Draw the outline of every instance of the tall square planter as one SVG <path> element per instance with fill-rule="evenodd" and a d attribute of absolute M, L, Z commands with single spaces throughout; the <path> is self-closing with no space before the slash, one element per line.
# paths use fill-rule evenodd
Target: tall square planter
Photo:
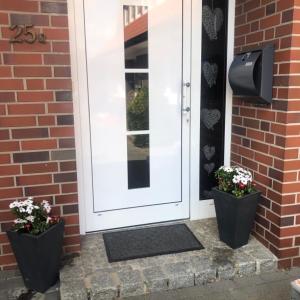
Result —
<path fill-rule="evenodd" d="M 13 231 L 6 231 L 20 270 L 26 287 L 31 290 L 34 290 L 42 293 L 55 284 L 59 277 L 59 273 L 62 251 L 64 228 L 64 223 L 62 219 L 58 223 L 52 226 L 46 231 L 38 235 L 33 235 L 26 233 L 20 233 Z"/>
<path fill-rule="evenodd" d="M 235 249 L 247 244 L 249 239 L 250 234 L 254 221 L 257 207 L 260 196 L 260 192 L 254 192 L 246 195 L 240 198 L 238 198 L 231 194 L 221 191 L 217 188 L 213 188 L 212 190 L 214 198 L 215 207 L 218 226 L 220 240 L 222 241 L 232 248 Z"/>

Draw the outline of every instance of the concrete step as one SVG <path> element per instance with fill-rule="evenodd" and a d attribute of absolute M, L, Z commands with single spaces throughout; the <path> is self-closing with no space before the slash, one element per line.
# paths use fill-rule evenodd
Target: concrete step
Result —
<path fill-rule="evenodd" d="M 203 250 L 192 251 L 113 263 L 108 263 L 101 233 L 94 234 L 85 236 L 82 241 L 82 249 L 81 256 L 75 258 L 63 267 L 60 274 L 60 291 L 61 299 L 108 299 L 123 298 L 195 286 L 200 286 L 225 279 L 231 279 L 274 271 L 277 267 L 277 258 L 253 237 L 250 238 L 248 245 L 233 250 L 219 241 L 216 222 L 214 218 L 200 221 L 185 222 L 205 247 Z"/>

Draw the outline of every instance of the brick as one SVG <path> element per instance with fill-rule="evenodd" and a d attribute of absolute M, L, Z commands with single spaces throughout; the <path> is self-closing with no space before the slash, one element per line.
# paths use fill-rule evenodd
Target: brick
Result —
<path fill-rule="evenodd" d="M 33 152 L 15 153 L 13 155 L 13 161 L 16 163 L 32 162 L 43 161 L 48 161 L 49 159 L 49 152 L 47 151 L 41 151 L 37 152 Z"/>
<path fill-rule="evenodd" d="M 16 139 L 20 139 L 37 138 L 43 138 L 48 137 L 48 129 L 46 128 L 27 128 L 25 129 L 13 129 L 12 132 L 12 137 Z"/>
<path fill-rule="evenodd" d="M 44 57 L 44 63 L 47 65 L 70 65 L 70 58 L 69 54 L 45 54 Z"/>
<path fill-rule="evenodd" d="M 29 114 L 33 115 L 38 114 L 44 114 L 45 112 L 45 108 L 44 104 L 9 104 L 8 107 L 8 114 L 15 115 L 22 115 Z"/>
<path fill-rule="evenodd" d="M 36 118 L 32 116 L 24 116 L 20 117 L 16 116 L 10 117 L 2 117 L 0 120 L 0 125 L 4 127 L 20 127 L 35 126 L 36 124 Z M 1 138 L 1 132 L 0 134 L 0 140 Z"/>
<path fill-rule="evenodd" d="M 247 129 L 247 137 L 249 137 L 250 139 L 261 140 L 259 141 L 264 141 L 264 136 L 265 138 L 264 132 L 256 130 L 250 129 L 251 128 Z"/>
<path fill-rule="evenodd" d="M 0 188 L 7 187 L 15 186 L 14 185 L 14 178 L 12 177 L 3 177 L 5 178 L 0 178 Z"/>
<path fill-rule="evenodd" d="M 51 22 L 52 26 L 57 27 L 68 27 L 68 17 L 66 16 L 52 16 L 51 18 Z"/>
<path fill-rule="evenodd" d="M 31 91 L 29 92 L 18 92 L 17 94 L 17 98 L 18 102 L 48 102 L 53 101 L 53 93 L 48 91 Z"/>
<path fill-rule="evenodd" d="M 289 258 L 290 259 L 278 260 L 278 268 L 281 269 L 287 269 L 291 268 L 292 264 L 292 260 Z"/>
<path fill-rule="evenodd" d="M 68 67 L 62 66 L 64 67 L 54 67 L 54 76 L 57 77 L 71 77 L 71 69 L 72 68 Z"/>
<path fill-rule="evenodd" d="M 3 53 L 3 58 L 4 64 L 13 65 L 35 65 L 42 64 L 42 58 L 41 54 L 23 54 L 25 53 L 19 54 L 11 54 L 5 53 L 4 55 Z"/>
<path fill-rule="evenodd" d="M 24 88 L 23 83 L 23 81 L 19 79 L 0 79 L 0 89 L 3 90 L 22 90 Z"/>
<path fill-rule="evenodd" d="M 257 151 L 263 152 L 264 153 L 268 153 L 269 147 L 267 144 L 262 143 L 255 141 L 252 140 L 251 143 L 251 148 Z"/>
<path fill-rule="evenodd" d="M 0 189 L 0 199 L 7 199 L 21 197 L 23 196 L 23 192 L 22 188 L 9 188 L 5 189 Z M 13 219 L 11 214 L 10 212 L 4 213 L 6 212 L 0 212 L 0 220 L 2 221 L 7 220 L 11 220 Z"/>
<path fill-rule="evenodd" d="M 69 194 L 65 195 L 59 195 L 55 196 L 55 204 L 60 204 L 73 203 L 77 203 L 78 201 L 78 195 L 76 194 Z"/>
<path fill-rule="evenodd" d="M 272 3 L 266 6 L 266 10 L 265 14 L 268 16 L 269 15 L 271 15 L 275 13 L 276 6 L 275 3 Z"/>
<path fill-rule="evenodd" d="M 27 67 L 21 66 L 15 66 L 14 69 L 14 76 L 17 77 L 51 77 L 52 75 L 51 67 L 45 66 L 25 66 Z"/>
<path fill-rule="evenodd" d="M 79 218 L 78 214 L 76 215 L 68 215 L 64 216 L 65 224 L 68 225 L 78 225 L 79 223 Z"/>
<path fill-rule="evenodd" d="M 233 125 L 232 128 L 232 133 L 240 135 L 246 136 L 246 128 L 238 126 Z"/>
<path fill-rule="evenodd" d="M 8 66 L 0 66 L 0 77 L 4 77 L 3 78 L 7 77 L 11 77 L 11 68 Z"/>
<path fill-rule="evenodd" d="M 69 53 L 70 51 L 70 49 L 69 42 L 65 41 L 54 41 L 53 40 L 52 45 L 53 52 L 64 53 Z"/>
<path fill-rule="evenodd" d="M 54 174 L 54 181 L 55 183 L 68 182 L 73 182 L 77 180 L 77 173 L 75 172 L 72 172 L 68 173 L 62 173 Z"/>
<path fill-rule="evenodd" d="M 56 172 L 58 171 L 58 167 L 57 163 L 51 162 L 46 162 L 48 163 L 43 163 L 27 164 L 23 164 L 22 166 L 22 170 L 24 174 L 44 173 Z"/>
<path fill-rule="evenodd" d="M 38 10 L 38 2 L 34 1 L 22 0 L 11 0 L 7 1 L 5 0 L 1 0 L 0 3 L 0 10 L 16 11 L 27 12 L 37 12 Z"/>
<path fill-rule="evenodd" d="M 0 164 L 6 164 L 11 162 L 10 157 L 10 155 L 8 154 L 0 154 Z M 1 172 L 0 170 L 0 174 L 2 174 Z"/>
<path fill-rule="evenodd" d="M 16 175 L 20 173 L 20 166 L 18 165 L 0 165 L 0 172 L 1 176 L 14 175 Z"/>
<path fill-rule="evenodd" d="M 55 128 L 50 128 L 50 136 L 53 137 L 73 137 L 74 135 L 74 128 L 72 127 L 53 127 Z"/>
<path fill-rule="evenodd" d="M 293 7 L 294 3 L 294 1 L 292 0 L 279 0 L 277 3 L 277 11 L 280 11 L 288 9 Z"/>
<path fill-rule="evenodd" d="M 68 40 L 69 38 L 69 30 L 64 28 L 44 28 L 43 31 L 45 35 L 46 35 L 48 40 Z"/>
<path fill-rule="evenodd" d="M 71 138 L 67 139 L 59 139 L 59 148 L 75 148 L 75 140 L 74 138 Z"/>
<path fill-rule="evenodd" d="M 77 191 L 77 183 L 70 183 L 66 184 L 63 184 L 61 185 L 62 193 L 77 193 L 78 189 Z"/>
<path fill-rule="evenodd" d="M 53 139 L 54 140 L 39 140 L 27 141 L 23 141 L 21 142 L 21 146 L 22 150 L 36 150 L 49 149 L 53 149 L 57 148 L 57 141 Z"/>
<path fill-rule="evenodd" d="M 6 255 L 1 255 L 0 258 L 0 265 L 6 265 L 15 264 L 16 262 L 15 256 L 12 254 L 8 254 Z M 14 1 L 16 0 L 12 0 Z"/>
<path fill-rule="evenodd" d="M 63 14 L 67 14 L 67 3 L 55 2 L 43 2 L 45 1 L 41 2 L 41 12 L 44 13 L 48 13 Z"/>
<path fill-rule="evenodd" d="M 249 127 L 256 129 L 259 129 L 259 120 L 254 119 L 244 118 L 244 126 Z"/>
<path fill-rule="evenodd" d="M 70 235 L 79 234 L 80 230 L 79 232 L 79 226 L 75 225 L 76 226 L 66 226 L 65 229 L 65 233 L 66 235 Z"/>
<path fill-rule="evenodd" d="M 43 90 L 44 88 L 44 80 L 42 79 L 27 79 L 26 81 L 26 85 L 28 90 Z"/>
<path fill-rule="evenodd" d="M 15 102 L 15 93 L 13 92 L 0 92 L 0 103 L 4 103 Z"/>
<path fill-rule="evenodd" d="M 47 184 L 52 183 L 52 175 L 48 174 L 43 175 L 39 174 L 39 175 L 24 176 L 20 176 L 16 177 L 16 181 L 18 186 L 37 185 L 43 184 Z"/>
<path fill-rule="evenodd" d="M 72 91 L 56 91 L 55 93 L 55 97 L 56 101 L 72 101 Z"/>
<path fill-rule="evenodd" d="M 74 160 L 76 158 L 75 151 L 76 150 L 60 150 L 56 151 L 51 151 L 51 159 L 54 160 Z"/>
<path fill-rule="evenodd" d="M 48 106 L 48 112 L 51 113 L 73 113 L 73 104 L 71 103 L 49 103 Z"/>
<path fill-rule="evenodd" d="M 0 152 L 5 152 L 18 151 L 20 149 L 19 142 L 15 141 L 8 141 L 2 142 L 1 140 L 0 145 Z"/>
<path fill-rule="evenodd" d="M 78 205 L 76 204 L 72 204 L 74 205 L 64 205 L 63 208 L 63 214 L 74 214 L 78 213 Z"/>
<path fill-rule="evenodd" d="M 38 125 L 42 126 L 49 125 L 53 125 L 57 124 L 55 122 L 55 117 L 50 115 L 47 115 L 43 116 L 38 116 Z"/>
<path fill-rule="evenodd" d="M 0 140 L 8 140 L 9 138 L 9 130 L 0 130 Z M 1 122 L 0 121 L 1 126 L 4 126 L 2 120 L 0 120 Z"/>
<path fill-rule="evenodd" d="M 0 24 L 5 24 L 6 26 L 9 22 L 8 14 L 3 12 L 1 12 L 0 15 Z"/>
<path fill-rule="evenodd" d="M 42 186 L 26 187 L 25 188 L 25 196 L 34 196 L 49 195 L 58 194 L 59 192 L 59 185 L 46 185 Z"/>
<path fill-rule="evenodd" d="M 60 115 L 62 116 L 57 116 L 57 124 L 60 125 L 73 125 L 74 123 L 74 116 L 72 115 Z"/>
<path fill-rule="evenodd" d="M 67 162 L 61 162 L 60 165 L 60 169 L 61 171 L 65 171 L 76 170 L 76 162 L 74 161 L 69 161 Z"/>
<path fill-rule="evenodd" d="M 49 16 L 45 15 L 29 14 L 16 14 L 12 13 L 11 15 L 10 13 L 11 23 L 13 24 L 17 24 L 21 25 L 28 24 L 33 24 L 36 26 L 48 26 L 49 24 Z"/>
<path fill-rule="evenodd" d="M 275 15 L 272 15 L 261 20 L 260 21 L 260 29 L 264 29 L 276 26 L 276 25 L 280 24 L 281 19 L 281 15 L 279 14 Z"/>
<path fill-rule="evenodd" d="M 51 44 L 46 42 L 47 43 L 39 43 L 35 42 L 34 45 L 26 43 L 15 43 L 13 46 L 14 51 L 17 52 L 29 52 L 27 53 L 34 52 L 50 52 L 51 50 Z"/>
<path fill-rule="evenodd" d="M 46 79 L 46 88 L 50 90 L 57 90 L 70 89 L 72 88 L 72 84 L 70 79 Z"/>

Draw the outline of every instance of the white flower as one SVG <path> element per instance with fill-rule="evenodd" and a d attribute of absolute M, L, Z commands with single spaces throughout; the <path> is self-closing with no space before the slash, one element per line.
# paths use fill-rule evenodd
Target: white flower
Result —
<path fill-rule="evenodd" d="M 20 224 L 27 223 L 27 220 L 22 219 L 18 218 L 19 219 L 15 219 L 14 222 L 16 224 Z"/>
<path fill-rule="evenodd" d="M 31 222 L 34 222 L 35 217 L 33 216 L 30 216 L 26 217 L 26 221 L 27 220 Z"/>
<path fill-rule="evenodd" d="M 15 201 L 9 204 L 9 208 L 12 208 L 10 209 L 17 207 L 19 207 L 19 202 L 17 201 Z"/>
<path fill-rule="evenodd" d="M 19 207 L 19 210 L 21 213 L 26 212 L 26 209 L 22 208 L 24 207 Z"/>
<path fill-rule="evenodd" d="M 41 204 L 42 204 L 43 207 L 49 215 L 50 212 L 51 210 L 51 207 L 48 201 L 44 200 L 43 200 Z"/>

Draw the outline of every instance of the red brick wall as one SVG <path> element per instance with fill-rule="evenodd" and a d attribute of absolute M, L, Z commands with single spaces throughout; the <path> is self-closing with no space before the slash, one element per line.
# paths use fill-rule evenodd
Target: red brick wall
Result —
<path fill-rule="evenodd" d="M 299 252 L 300 240 L 300 159 L 299 155 L 300 139 L 300 39 L 300 23 L 295 23 L 300 21 L 300 0 L 294 0 L 236 0 L 235 48 L 236 52 L 248 49 L 258 44 L 268 42 L 274 43 L 276 48 L 274 68 L 273 97 L 273 105 L 255 106 L 235 97 L 233 106 L 232 149 L 232 163 L 242 165 L 252 170 L 257 187 L 262 191 L 263 199 L 258 209 L 254 231 L 257 238 L 279 258 L 279 267 L 300 266 Z"/>
<path fill-rule="evenodd" d="M 31 0 L 0 0 L 0 22 L 1 26 L 0 39 L 0 227 L 0 270 L 15 267 L 15 260 L 4 231 L 10 227 L 13 217 L 9 211 L 8 206 L 11 201 L 32 195 L 38 199 L 50 199 L 54 206 L 54 213 L 62 215 L 66 222 L 65 237 L 65 252 L 79 251 L 79 229 L 75 155 L 70 65 L 67 7 L 67 1 L 61 0 L 53 1 Z M 33 24 L 35 32 L 43 32 L 47 38 L 47 42 L 43 44 L 37 42 L 33 44 L 21 43 L 12 44 L 8 42 L 13 33 L 9 28 L 10 24 L 25 24 Z"/>

